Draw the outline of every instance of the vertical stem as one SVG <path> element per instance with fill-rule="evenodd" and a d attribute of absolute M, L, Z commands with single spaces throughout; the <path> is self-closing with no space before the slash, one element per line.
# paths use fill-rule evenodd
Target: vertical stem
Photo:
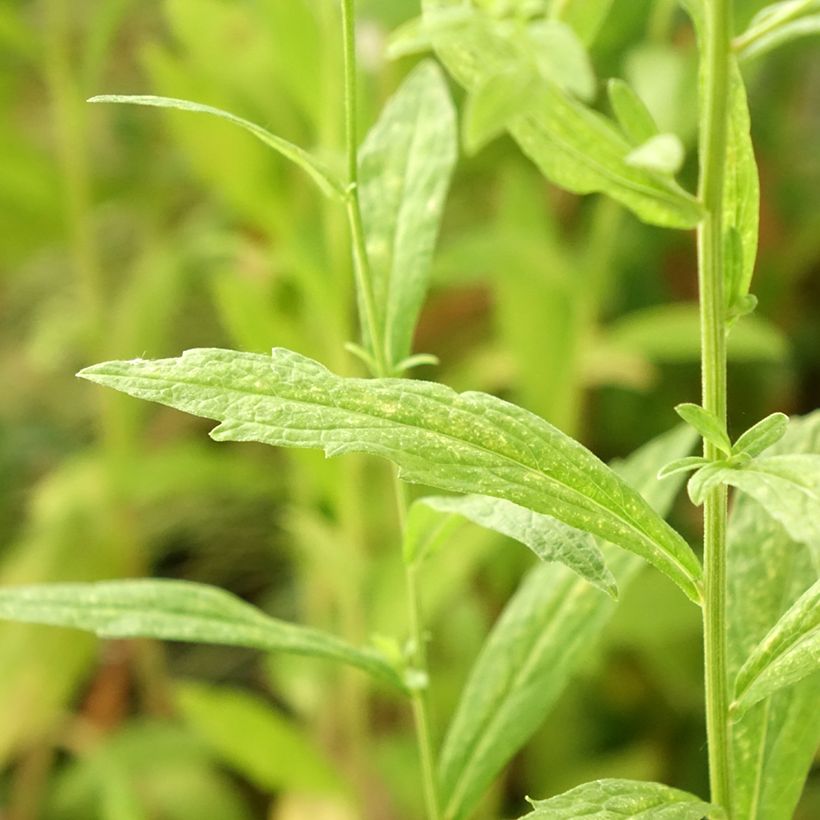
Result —
<path fill-rule="evenodd" d="M 381 327 L 379 323 L 371 271 L 368 258 L 360 205 L 357 188 L 358 184 L 358 142 L 356 122 L 357 114 L 357 81 L 355 27 L 355 0 L 342 0 L 342 15 L 344 54 L 345 122 L 348 186 L 347 209 L 353 247 L 354 267 L 362 315 L 363 330 L 369 350 L 374 359 L 375 375 L 382 376 L 387 375 L 389 370 Z"/>
<path fill-rule="evenodd" d="M 704 95 L 702 116 L 700 196 L 706 213 L 698 231 L 699 279 L 701 314 L 702 386 L 702 405 L 726 422 L 726 329 L 724 296 L 723 217 L 724 170 L 726 159 L 730 82 L 730 0 L 707 0 L 704 7 Z M 709 766 L 712 800 L 725 808 L 731 818 L 731 788 L 726 641 L 726 548 L 727 494 L 725 485 L 711 490 L 704 502 L 704 541 L 705 599 L 703 611 L 704 627 L 706 708 Z M 704 454 L 710 460 L 720 458 L 716 448 L 705 441 Z"/>
<path fill-rule="evenodd" d="M 355 0 L 341 0 L 344 49 L 345 122 L 348 184 L 347 210 L 353 248 L 354 264 L 363 329 L 373 360 L 374 376 L 390 375 L 391 367 L 384 337 L 378 318 L 372 275 L 368 257 L 358 192 L 358 143 L 356 123 L 357 101 L 355 37 Z M 420 686 L 412 688 L 412 708 L 421 768 L 424 796 L 428 820 L 441 820 L 435 769 L 435 760 L 427 699 L 427 682 L 426 648 L 414 567 L 406 568 L 406 581 L 410 637 L 413 647 L 412 663 L 422 681 Z M 394 472 L 394 483 L 401 529 L 403 532 L 407 511 L 407 503 L 404 486 Z"/>

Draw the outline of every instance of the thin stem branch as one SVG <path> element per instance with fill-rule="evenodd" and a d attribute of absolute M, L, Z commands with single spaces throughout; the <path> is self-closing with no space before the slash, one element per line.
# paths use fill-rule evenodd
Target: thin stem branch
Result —
<path fill-rule="evenodd" d="M 428 820 L 440 820 L 441 813 L 436 774 L 436 764 L 429 711 L 427 682 L 429 678 L 427 664 L 426 638 L 421 611 L 416 577 L 417 567 L 410 565 L 405 565 L 408 614 L 412 653 L 410 659 L 415 671 L 421 678 L 421 686 L 411 688 L 412 707 L 422 778 L 422 782 L 427 816 Z M 404 530 L 408 507 L 405 487 L 394 470 L 394 481 L 399 519 L 402 531 Z"/>
<path fill-rule="evenodd" d="M 353 248 L 354 266 L 366 344 L 375 364 L 376 376 L 388 375 L 389 369 L 381 326 L 378 318 L 372 273 L 367 252 L 358 191 L 358 141 L 356 120 L 358 107 L 355 26 L 355 0 L 341 0 L 344 54 L 344 96 L 348 191 L 346 204 Z"/>
<path fill-rule="evenodd" d="M 727 151 L 730 80 L 730 0 L 708 0 L 705 5 L 704 38 L 705 81 L 702 118 L 700 195 L 706 213 L 698 231 L 699 279 L 701 313 L 702 401 L 704 407 L 726 422 L 726 313 L 724 299 L 723 207 L 724 191 L 724 173 Z M 705 659 L 706 714 L 710 779 L 713 801 L 724 807 L 731 817 L 731 760 L 726 635 L 726 554 L 727 492 L 725 486 L 711 490 L 704 503 L 704 544 L 705 598 L 703 611 Z M 703 452 L 709 460 L 721 457 L 715 447 L 706 441 Z"/>

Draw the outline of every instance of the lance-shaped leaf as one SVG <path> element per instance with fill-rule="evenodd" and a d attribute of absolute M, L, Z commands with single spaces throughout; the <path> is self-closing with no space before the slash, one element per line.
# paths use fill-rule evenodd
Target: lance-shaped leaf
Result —
<path fill-rule="evenodd" d="M 89 98 L 88 103 L 115 103 L 167 108 L 191 112 L 208 114 L 230 122 L 244 129 L 268 146 L 300 167 L 311 177 L 326 195 L 341 198 L 345 196 L 344 185 L 323 163 L 300 147 L 272 133 L 255 123 L 215 107 L 186 100 L 158 96 L 142 95 L 102 95 Z"/>
<path fill-rule="evenodd" d="M 508 500 L 597 535 L 645 558 L 674 580 L 694 602 L 700 600 L 701 565 L 687 544 L 639 495 L 589 451 L 534 414 L 490 395 L 473 392 L 458 394 L 444 385 L 422 381 L 341 378 L 311 359 L 283 349 L 274 349 L 272 356 L 215 349 L 192 350 L 175 359 L 108 362 L 85 369 L 79 375 L 137 397 L 154 401 L 221 422 L 210 434 L 217 440 L 256 441 L 281 446 L 322 448 L 328 456 L 361 451 L 396 462 L 403 479 L 455 492 L 490 495 Z"/>
<path fill-rule="evenodd" d="M 314 656 L 355 666 L 400 688 L 404 686 L 395 671 L 374 650 L 361 650 L 320 631 L 274 619 L 226 591 L 198 583 L 164 580 L 136 580 L 90 583 L 75 583 L 1 588 L 0 593 L 0 619 L 67 627 L 92 632 L 103 638 L 147 637 L 168 640 L 238 646 L 262 650 Z"/>
<path fill-rule="evenodd" d="M 538 513 L 503 499 L 478 495 L 448 497 L 440 496 L 426 497 L 421 501 L 432 509 L 461 516 L 483 527 L 493 530 L 516 540 L 528 547 L 543 561 L 562 563 L 612 597 L 617 599 L 617 584 L 613 575 L 607 567 L 595 537 L 589 533 L 571 527 L 549 516 Z"/>
<path fill-rule="evenodd" d="M 676 406 L 675 411 L 681 418 L 699 432 L 703 438 L 728 455 L 731 451 L 731 445 L 726 430 L 725 423 L 718 418 L 714 413 L 692 403 L 684 403 Z"/>
<path fill-rule="evenodd" d="M 394 366 L 409 355 L 416 321 L 427 290 L 430 265 L 451 175 L 457 156 L 456 118 L 445 80 L 435 63 L 427 60 L 414 70 L 384 109 L 378 121 L 369 133 L 359 153 L 360 175 L 359 195 L 373 280 L 374 294 L 389 365 Z"/>
<path fill-rule="evenodd" d="M 522 149 L 551 181 L 573 192 L 581 194 L 600 192 L 607 194 L 633 210 L 643 221 L 669 227 L 692 228 L 700 221 L 701 209 L 698 201 L 667 176 L 631 166 L 625 160 L 632 147 L 614 123 L 563 91 L 558 85 L 545 79 L 534 91 L 535 98 L 528 113 L 509 121 L 508 129 Z M 476 10 L 470 25 L 465 26 L 458 37 L 432 37 L 436 51 L 451 74 L 471 93 L 484 84 L 488 77 L 513 69 L 531 60 L 529 32 L 525 29 L 514 35 L 486 13 Z M 423 0 L 424 15 L 459 6 L 460 0 Z"/>
<path fill-rule="evenodd" d="M 751 457 L 758 456 L 783 438 L 787 431 L 789 422 L 789 417 L 782 413 L 773 413 L 755 424 L 743 433 L 736 441 L 733 446 L 733 453 L 744 453 Z"/>
<path fill-rule="evenodd" d="M 534 810 L 519 820 L 575 820 L 582 817 L 586 820 L 613 820 L 617 818 L 662 818 L 666 820 L 702 820 L 707 815 L 714 820 L 725 817 L 723 810 L 689 793 L 656 783 L 618 779 L 605 779 L 581 785 L 548 800 L 531 801 Z"/>
<path fill-rule="evenodd" d="M 439 778 L 444 815 L 447 820 L 459 820 L 469 815 L 494 778 L 537 729 L 615 610 L 615 602 L 564 566 L 539 564 L 531 571 L 503 611 L 473 667 L 446 736 L 440 761 Z M 629 483 L 638 489 L 661 515 L 667 512 L 682 480 L 656 481 L 655 472 L 670 458 L 681 457 L 695 446 L 696 433 L 688 427 L 681 427 L 644 446 L 616 469 Z M 599 546 L 622 591 L 644 565 L 639 558 L 600 541 Z"/>
<path fill-rule="evenodd" d="M 741 669 L 736 677 L 733 710 L 740 715 L 753 705 L 779 689 L 790 685 L 812 673 L 820 670 L 820 581 L 818 581 L 802 595 L 778 622 L 753 652 Z"/>
<path fill-rule="evenodd" d="M 816 674 L 772 694 L 763 702 L 748 710 L 732 727 L 733 779 L 733 806 L 736 816 L 753 820 L 791 820 L 820 739 L 820 674 Z M 730 679 L 734 679 L 742 666 L 778 620 L 811 584 L 818 574 L 808 547 L 792 540 L 783 528 L 750 496 L 740 493 L 734 501 L 728 532 L 728 592 L 727 613 L 729 638 L 727 642 Z M 772 448 L 773 453 L 817 452 L 820 447 L 820 412 L 807 417 L 792 419 L 785 437 Z"/>
<path fill-rule="evenodd" d="M 636 146 L 643 144 L 660 133 L 659 129 L 652 116 L 645 104 L 629 84 L 620 79 L 613 78 L 608 81 L 607 90 L 610 103 L 620 126 L 630 143 Z"/>
<path fill-rule="evenodd" d="M 584 43 L 591 44 L 595 39 L 611 8 L 613 0 L 569 0 L 565 2 L 555 2 L 551 3 L 550 15 L 566 22 L 573 28 Z"/>

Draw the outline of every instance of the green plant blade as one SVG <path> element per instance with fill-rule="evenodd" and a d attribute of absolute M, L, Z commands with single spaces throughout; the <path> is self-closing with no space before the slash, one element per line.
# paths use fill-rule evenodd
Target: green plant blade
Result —
<path fill-rule="evenodd" d="M 775 693 L 746 712 L 732 727 L 733 775 L 733 806 L 736 816 L 753 820 L 791 820 L 820 739 L 820 711 L 816 708 L 820 695 L 820 675 L 816 674 Z M 728 537 L 728 592 L 727 611 L 729 638 L 727 643 L 730 679 L 734 679 L 742 666 L 780 618 L 811 584 L 817 573 L 809 547 L 793 540 L 749 495 L 740 494 L 733 504 Z M 820 451 L 820 413 L 816 412 L 809 417 L 792 419 L 787 434 L 772 450 L 776 453 Z"/>
<path fill-rule="evenodd" d="M 745 453 L 753 458 L 760 455 L 763 451 L 767 450 L 785 436 L 789 425 L 789 417 L 784 413 L 772 413 L 751 426 L 746 432 L 739 436 L 731 449 L 737 453 Z"/>
<path fill-rule="evenodd" d="M 617 599 L 617 584 L 614 577 L 607 567 L 595 538 L 591 534 L 566 525 L 549 516 L 537 513 L 506 500 L 483 495 L 467 495 L 458 497 L 431 496 L 423 499 L 423 503 L 440 512 L 458 515 L 486 528 L 516 540 L 525 545 L 543 561 L 562 563 L 612 597 Z"/>
<path fill-rule="evenodd" d="M 736 677 L 733 710 L 740 715 L 756 703 L 782 688 L 790 685 L 820 669 L 820 581 L 816 583 L 803 594 L 777 623 L 749 657 Z"/>
<path fill-rule="evenodd" d="M 672 475 L 697 469 L 710 463 L 705 458 L 696 456 L 689 456 L 670 462 L 662 467 L 658 472 L 657 479 L 662 479 Z"/>
<path fill-rule="evenodd" d="M 638 146 L 659 134 L 659 129 L 647 107 L 630 85 L 621 79 L 614 78 L 609 80 L 607 87 L 608 97 L 617 120 L 626 137 L 632 145 Z"/>
<path fill-rule="evenodd" d="M 535 820 L 540 817 L 546 820 L 575 820 L 581 817 L 591 820 L 613 820 L 617 818 L 662 818 L 666 820 L 702 820 L 705 815 L 715 819 L 726 817 L 722 810 L 686 792 L 656 783 L 618 779 L 604 779 L 581 785 L 548 800 L 530 801 L 534 810 L 519 820 Z"/>
<path fill-rule="evenodd" d="M 404 528 L 402 553 L 405 562 L 409 567 L 420 564 L 448 542 L 463 522 L 457 515 L 442 516 L 438 510 L 427 504 L 427 497 L 416 500 L 409 508 Z"/>
<path fill-rule="evenodd" d="M 218 759 L 265 792 L 298 791 L 314 794 L 341 793 L 345 788 L 343 778 L 331 763 L 323 757 L 304 731 L 272 704 L 267 703 L 258 696 L 234 687 L 216 686 L 185 680 L 174 687 L 174 700 L 181 719 L 202 740 Z"/>
<path fill-rule="evenodd" d="M 445 819 L 460 820 L 468 815 L 496 776 L 537 729 L 615 610 L 615 602 L 562 565 L 538 565 L 529 573 L 498 619 L 471 671 L 444 742 L 439 767 L 439 779 Z M 671 457 L 682 456 L 694 446 L 697 434 L 683 426 L 660 437 L 636 452 L 617 471 L 644 494 L 659 514 L 666 514 L 680 487 L 680 480 L 655 481 L 655 473 Z M 603 542 L 598 545 L 618 583 L 622 591 L 643 566 L 640 559 Z"/>
<path fill-rule="evenodd" d="M 459 394 L 438 383 L 392 379 L 355 379 L 338 377 L 310 358 L 282 349 L 274 349 L 272 356 L 214 349 L 189 350 L 177 359 L 108 362 L 85 369 L 78 375 L 126 393 L 222 422 L 210 433 L 215 440 L 256 441 L 279 446 L 322 448 L 328 456 L 361 451 L 396 462 L 402 479 L 450 491 L 498 496 L 598 536 L 642 556 L 675 581 L 693 601 L 699 601 L 702 569 L 688 544 L 631 488 L 585 448 L 533 414 L 490 395 L 471 392 Z"/>
<path fill-rule="evenodd" d="M 700 433 L 703 438 L 728 455 L 732 448 L 723 422 L 713 413 L 698 405 L 690 403 L 684 403 L 675 407 L 675 412 L 687 423 Z"/>
<path fill-rule="evenodd" d="M 228 121 L 244 129 L 274 150 L 303 169 L 316 183 L 325 195 L 340 198 L 346 196 L 345 187 L 337 177 L 317 159 L 303 149 L 288 141 L 273 134 L 255 123 L 220 109 L 186 100 L 158 96 L 142 95 L 99 95 L 88 99 L 92 103 L 115 103 L 167 108 L 212 115 Z"/>
<path fill-rule="evenodd" d="M 605 193 L 630 208 L 644 221 L 668 227 L 692 228 L 700 221 L 701 211 L 698 201 L 668 177 L 630 166 L 624 159 L 632 147 L 612 122 L 565 93 L 554 83 L 545 81 L 534 91 L 535 99 L 529 113 L 511 121 L 508 128 L 524 152 L 552 182 L 578 194 Z M 527 35 L 517 41 L 511 39 L 499 23 L 483 12 L 475 10 L 471 24 L 465 26 L 458 37 L 432 38 L 437 53 L 450 73 L 470 92 L 474 92 L 489 77 L 531 61 Z M 423 0 L 424 15 L 459 6 L 460 0 Z"/>
<path fill-rule="evenodd" d="M 113 582 L 56 584 L 0 588 L 0 618 L 20 622 L 46 624 L 90 631 L 103 638 L 147 637 L 176 641 L 211 643 L 314 656 L 355 666 L 402 689 L 398 674 L 374 651 L 357 649 L 332 636 L 316 630 L 274 619 L 229 593 L 211 586 L 183 581 L 157 580 L 134 580 Z"/>
<path fill-rule="evenodd" d="M 530 37 L 535 46 L 535 54 L 536 64 L 542 76 L 563 90 L 587 102 L 594 97 L 596 89 L 596 80 L 589 56 L 584 46 L 570 26 L 557 20 L 545 20 L 530 25 L 528 31 Z"/>
<path fill-rule="evenodd" d="M 448 189 L 457 154 L 456 115 L 444 77 L 435 63 L 426 60 L 412 72 L 386 106 L 377 122 L 367 136 L 359 153 L 360 176 L 359 195 L 373 280 L 374 293 L 389 364 L 394 367 L 410 354 L 414 329 L 428 286 L 430 264 Z"/>
<path fill-rule="evenodd" d="M 735 453 L 745 453 L 752 457 L 756 457 L 775 444 L 786 434 L 789 422 L 789 417 L 782 413 L 773 413 L 755 424 L 741 435 L 736 441 L 732 448 Z"/>

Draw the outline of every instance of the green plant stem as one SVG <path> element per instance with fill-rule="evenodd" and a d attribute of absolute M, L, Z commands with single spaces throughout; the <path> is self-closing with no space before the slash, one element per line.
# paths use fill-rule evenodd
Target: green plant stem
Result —
<path fill-rule="evenodd" d="M 344 54 L 344 84 L 345 126 L 348 186 L 347 207 L 361 317 L 376 376 L 392 375 L 392 369 L 381 328 L 378 320 L 372 274 L 369 262 L 358 194 L 358 143 L 356 122 L 357 106 L 357 91 L 355 39 L 355 0 L 341 0 Z M 413 648 L 411 663 L 426 684 L 412 690 L 411 701 L 421 769 L 424 796 L 428 820 L 440 820 L 440 813 L 432 737 L 427 699 L 427 673 L 425 640 L 414 567 L 406 567 L 406 582 L 410 638 Z M 407 511 L 407 500 L 404 486 L 394 471 L 394 481 L 400 526 L 403 533 Z"/>
<path fill-rule="evenodd" d="M 701 317 L 702 382 L 702 405 L 726 422 L 726 315 L 724 297 L 723 221 L 724 169 L 726 161 L 730 83 L 730 0 L 708 0 L 705 5 L 704 36 L 704 93 L 702 117 L 700 195 L 706 213 L 698 231 L 699 280 Z M 725 486 L 711 490 L 704 502 L 704 551 L 705 597 L 703 609 L 705 660 L 706 714 L 710 781 L 713 801 L 723 806 L 731 818 L 731 763 L 726 634 L 726 556 L 727 492 Z M 704 455 L 711 460 L 721 458 L 716 446 L 704 442 Z"/>
<path fill-rule="evenodd" d="M 355 0 L 341 0 L 342 15 L 344 58 L 344 100 L 348 190 L 346 204 L 352 241 L 355 273 L 364 327 L 366 334 L 368 351 L 373 357 L 376 377 L 388 375 L 389 369 L 380 325 L 378 319 L 372 276 L 367 251 L 358 192 L 358 142 L 356 121 L 358 108 L 355 27 Z"/>
<path fill-rule="evenodd" d="M 416 580 L 417 566 L 405 564 L 405 572 L 409 626 L 412 651 L 410 660 L 414 670 L 422 679 L 423 685 L 411 687 L 411 701 L 420 763 L 425 804 L 428 820 L 440 820 L 441 813 L 436 774 L 436 766 L 429 711 L 427 682 L 429 678 L 427 663 L 426 640 Z M 394 470 L 394 484 L 401 530 L 404 531 L 408 505 L 405 487 Z"/>

